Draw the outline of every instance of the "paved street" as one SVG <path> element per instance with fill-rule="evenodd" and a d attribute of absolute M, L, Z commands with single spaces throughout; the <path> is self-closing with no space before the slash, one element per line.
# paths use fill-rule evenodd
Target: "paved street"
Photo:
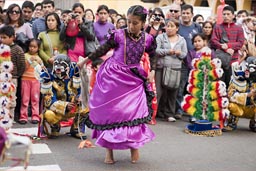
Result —
<path fill-rule="evenodd" d="M 119 170 L 126 171 L 134 170 L 139 171 L 210 171 L 256 171 L 256 134 L 248 130 L 248 120 L 240 119 L 238 130 L 231 132 L 225 133 L 221 136 L 215 137 L 201 137 L 189 135 L 184 132 L 184 127 L 188 124 L 186 116 L 182 121 L 178 121 L 174 123 L 160 121 L 154 126 L 150 126 L 154 131 L 156 135 L 156 139 L 152 142 L 140 149 L 140 161 L 136 164 L 130 164 L 130 151 L 115 151 L 114 154 L 117 161 L 114 165 L 108 165 L 103 163 L 105 152 L 103 148 L 98 147 L 91 149 L 77 149 L 80 140 L 65 135 L 66 128 L 62 129 L 62 135 L 57 139 L 35 141 L 33 145 L 33 153 L 30 158 L 30 165 L 27 170 L 62 171 L 68 171 L 72 170 L 81 171 L 106 171 L 110 170 L 119 171 Z M 36 128 L 30 128 L 26 129 L 26 127 L 34 127 L 34 125 L 24 125 L 15 124 L 13 128 L 14 132 L 21 131 L 25 132 L 29 130 L 36 133 Z M 6 163 L 0 167 L 0 170 L 6 170 Z M 10 170 L 22 170 L 21 165 Z"/>

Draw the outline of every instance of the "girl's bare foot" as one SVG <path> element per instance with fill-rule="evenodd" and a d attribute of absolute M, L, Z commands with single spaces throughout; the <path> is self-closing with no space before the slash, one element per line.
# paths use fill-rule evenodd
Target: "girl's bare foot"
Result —
<path fill-rule="evenodd" d="M 139 159 L 139 150 L 137 149 L 131 149 L 131 161 L 132 163 L 136 163 Z"/>
<path fill-rule="evenodd" d="M 113 155 L 113 150 L 111 149 L 106 149 L 106 156 L 104 162 L 104 163 L 109 164 L 114 164 L 115 163 Z"/>

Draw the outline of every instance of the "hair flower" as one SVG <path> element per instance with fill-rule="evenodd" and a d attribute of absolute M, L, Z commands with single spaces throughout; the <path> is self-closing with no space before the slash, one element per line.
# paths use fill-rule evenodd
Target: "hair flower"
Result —
<path fill-rule="evenodd" d="M 145 8 L 144 7 L 143 12 L 144 14 L 148 14 L 148 10 Z"/>

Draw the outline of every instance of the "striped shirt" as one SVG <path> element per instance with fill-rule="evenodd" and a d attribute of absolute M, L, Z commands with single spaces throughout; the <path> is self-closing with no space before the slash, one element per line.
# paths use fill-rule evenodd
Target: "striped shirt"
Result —
<path fill-rule="evenodd" d="M 221 25 L 222 25 L 225 30 L 227 34 L 228 40 L 229 40 L 227 44 L 228 46 L 228 48 L 230 48 L 234 50 L 234 53 L 232 57 L 232 61 L 234 61 L 238 59 L 239 55 L 238 50 L 240 50 L 241 49 L 243 45 L 245 40 L 243 31 L 242 27 L 237 25 L 234 23 L 221 23 L 223 24 L 217 25 L 214 27 L 211 39 L 212 44 L 211 44 L 213 49 L 221 49 L 221 45 L 220 41 L 222 36 L 222 30 Z"/>
<path fill-rule="evenodd" d="M 16 44 L 12 43 L 14 44 L 10 45 L 11 53 L 11 60 L 13 63 L 13 67 L 12 76 L 13 78 L 17 78 L 21 76 L 22 76 L 23 72 L 24 73 L 26 65 L 25 62 L 25 58 L 24 53 L 21 47 Z"/>

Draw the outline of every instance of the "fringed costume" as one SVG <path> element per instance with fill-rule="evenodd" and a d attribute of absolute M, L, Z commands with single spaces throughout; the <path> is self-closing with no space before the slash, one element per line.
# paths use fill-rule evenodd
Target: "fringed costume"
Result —
<path fill-rule="evenodd" d="M 232 64 L 232 76 L 228 90 L 228 95 L 230 102 L 229 106 L 230 114 L 231 114 L 228 120 L 227 127 L 226 125 L 225 130 L 233 130 L 237 128 L 237 126 L 239 118 L 245 118 L 250 119 L 249 127 L 252 131 L 256 132 L 256 107 L 255 98 L 254 96 L 250 97 L 248 96 L 251 92 L 256 90 L 256 84 L 255 82 L 256 80 L 252 78 L 254 74 L 256 66 L 255 68 L 251 67 L 250 70 L 250 77 L 249 74 L 249 69 L 246 63 L 240 63 L 236 62 Z"/>
<path fill-rule="evenodd" d="M 41 92 L 43 95 L 43 103 L 44 107 L 43 116 L 43 120 L 50 124 L 51 130 L 50 137 L 58 137 L 61 127 L 60 122 L 64 120 L 67 120 L 74 117 L 74 121 L 71 127 L 70 132 L 72 136 L 80 138 L 81 137 L 85 138 L 85 126 L 82 121 L 84 117 L 88 113 L 88 108 L 83 110 L 79 99 L 81 87 L 80 89 L 80 79 L 79 70 L 76 63 L 71 63 L 69 58 L 65 55 L 61 54 L 55 58 L 53 65 L 53 69 L 51 73 L 46 70 L 41 74 Z M 73 105 L 72 109 L 68 108 L 68 106 L 71 102 Z"/>

